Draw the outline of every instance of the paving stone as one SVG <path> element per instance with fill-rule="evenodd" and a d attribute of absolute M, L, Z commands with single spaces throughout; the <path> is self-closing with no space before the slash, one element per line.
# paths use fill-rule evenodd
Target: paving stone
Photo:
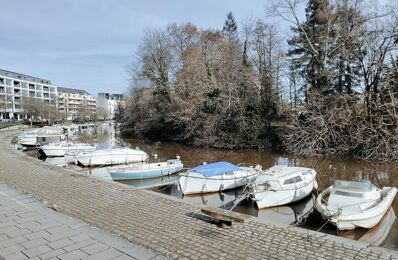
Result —
<path fill-rule="evenodd" d="M 41 246 L 36 247 L 22 251 L 22 253 L 29 257 L 29 258 L 37 256 L 48 252 L 53 250 L 51 248 L 45 245 L 41 245 Z"/>
<path fill-rule="evenodd" d="M 15 254 L 19 252 L 20 252 L 25 249 L 25 248 L 19 245 L 12 245 L 14 246 L 10 246 L 5 248 L 0 249 L 0 254 L 6 256 L 11 254 Z"/>
<path fill-rule="evenodd" d="M 6 260 L 19 260 L 28 259 L 28 257 L 22 253 L 20 252 L 10 255 L 7 255 L 7 256 Z M 1 260 L 1 255 L 0 258 Z"/>
<path fill-rule="evenodd" d="M 56 257 L 60 255 L 66 254 L 64 253 L 66 252 L 62 249 L 56 249 L 58 250 L 53 250 L 47 253 L 46 253 L 39 255 L 39 258 L 44 259 L 48 259 Z"/>
<path fill-rule="evenodd" d="M 27 234 L 23 236 L 30 240 L 34 240 L 33 239 L 45 237 L 46 235 L 50 235 L 49 234 L 47 231 L 43 230 L 35 232 L 28 234 Z"/>
<path fill-rule="evenodd" d="M 122 256 L 119 256 L 111 259 L 114 260 L 131 260 L 136 259 L 125 255 L 120 255 Z"/>
<path fill-rule="evenodd" d="M 82 234 L 77 234 L 79 235 L 74 235 L 67 238 L 75 242 L 79 242 L 84 241 L 90 239 L 90 237 L 86 235 Z"/>
<path fill-rule="evenodd" d="M 46 244 L 49 246 L 54 249 L 57 249 L 65 247 L 70 245 L 75 244 L 75 242 L 70 240 L 66 238 L 62 239 Z"/>
<path fill-rule="evenodd" d="M 103 251 L 109 248 L 109 246 L 101 243 L 95 243 L 97 244 L 90 245 L 82 248 L 80 249 L 90 255 L 93 254 Z"/>
<path fill-rule="evenodd" d="M 114 258 L 122 255 L 121 252 L 118 251 L 112 248 L 99 252 L 94 254 L 92 254 L 85 259 L 90 260 L 105 260 L 112 259 Z"/>
<path fill-rule="evenodd" d="M 18 236 L 20 237 L 16 237 L 8 239 L 1 241 L 0 246 L 0 248 L 9 247 L 7 246 L 12 246 L 22 243 L 26 241 L 28 241 L 28 239 L 22 236 Z"/>
<path fill-rule="evenodd" d="M 5 233 L 11 238 L 12 238 L 28 234 L 32 233 L 31 232 L 31 231 L 25 228 L 24 229 L 14 230 L 16 231 L 12 231 Z"/>
<path fill-rule="evenodd" d="M 43 245 L 48 243 L 48 241 L 42 238 L 39 238 L 25 242 L 21 243 L 21 244 L 24 248 L 29 249 Z"/>
<path fill-rule="evenodd" d="M 70 251 L 74 251 L 74 250 L 82 248 L 96 243 L 96 241 L 92 239 L 87 240 L 81 241 L 75 244 L 70 245 L 62 248 L 64 249 L 64 250 L 69 252 Z"/>
<path fill-rule="evenodd" d="M 57 256 L 57 258 L 61 259 L 62 260 L 70 260 L 83 259 L 83 258 L 85 259 L 88 255 L 84 252 L 80 250 L 76 250 L 69 252 L 65 254 Z"/>

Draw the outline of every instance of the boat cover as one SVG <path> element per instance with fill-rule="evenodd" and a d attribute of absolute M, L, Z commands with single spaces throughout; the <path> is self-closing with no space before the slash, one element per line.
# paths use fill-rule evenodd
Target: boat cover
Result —
<path fill-rule="evenodd" d="M 237 166 L 228 162 L 217 162 L 215 163 L 207 164 L 198 166 L 190 170 L 191 172 L 195 172 L 201 174 L 206 177 L 216 176 L 228 172 L 242 170 Z"/>

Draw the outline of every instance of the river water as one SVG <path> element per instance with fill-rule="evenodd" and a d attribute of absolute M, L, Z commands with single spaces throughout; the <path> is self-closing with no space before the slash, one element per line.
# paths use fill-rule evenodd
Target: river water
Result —
<path fill-rule="evenodd" d="M 138 147 L 151 155 L 153 161 L 162 161 L 175 158 L 178 154 L 187 169 L 205 162 L 227 161 L 237 164 L 259 164 L 265 169 L 278 164 L 293 166 L 301 166 L 313 168 L 317 171 L 317 179 L 320 191 L 326 188 L 337 179 L 348 180 L 368 180 L 378 187 L 389 186 L 398 186 L 398 168 L 396 164 L 378 164 L 346 157 L 330 157 L 308 158 L 263 151 L 247 150 L 224 150 L 208 148 L 198 148 L 176 143 L 145 142 L 144 140 L 115 138 L 115 133 L 111 127 L 100 127 L 95 132 L 83 136 L 78 140 L 81 141 L 111 145 L 117 144 L 134 148 Z M 259 210 L 255 208 L 253 204 L 247 201 L 243 201 L 232 210 L 258 217 L 260 221 L 274 221 L 298 226 L 331 234 L 373 243 L 388 248 L 398 250 L 398 225 L 395 219 L 395 213 L 398 208 L 398 199 L 396 198 L 390 210 L 378 226 L 370 230 L 360 229 L 348 232 L 337 232 L 335 227 L 326 223 L 313 207 L 315 194 L 299 202 L 280 207 Z M 242 195 L 242 189 L 238 189 L 221 193 L 183 197 L 176 184 L 178 176 L 135 181 L 122 182 L 128 185 L 150 189 L 179 198 L 189 203 L 197 205 L 209 205 L 217 207 L 231 208 L 235 199 Z M 106 168 L 88 169 L 79 169 L 93 175 L 109 178 Z M 48 158 L 45 162 L 62 165 L 62 158 Z M 158 155 L 158 159 L 153 158 L 154 153 Z"/>

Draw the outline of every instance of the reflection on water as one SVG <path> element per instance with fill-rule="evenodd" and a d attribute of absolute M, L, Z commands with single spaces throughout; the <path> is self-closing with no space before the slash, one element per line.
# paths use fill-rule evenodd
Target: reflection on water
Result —
<path fill-rule="evenodd" d="M 112 127 L 102 127 L 96 130 L 96 134 L 81 136 L 80 141 L 112 145 L 117 144 L 133 148 L 138 146 L 150 155 L 158 154 L 158 162 L 173 158 L 178 154 L 186 167 L 193 167 L 204 162 L 227 161 L 237 164 L 244 163 L 262 165 L 264 169 L 279 164 L 294 166 L 301 166 L 313 168 L 318 172 L 317 180 L 321 191 L 331 185 L 336 179 L 353 180 L 368 179 L 378 187 L 389 186 L 398 186 L 398 169 L 396 164 L 376 164 L 346 157 L 342 158 L 338 157 L 309 158 L 280 154 L 267 151 L 243 150 L 224 150 L 208 148 L 197 148 L 185 145 L 173 143 L 148 143 L 143 140 L 129 139 L 116 139 Z M 257 210 L 252 203 L 245 201 L 241 202 L 234 210 L 239 212 L 256 216 L 262 221 L 273 221 L 301 226 L 313 230 L 317 230 L 325 224 L 325 220 L 313 209 L 314 197 L 311 197 L 293 204 L 269 209 Z M 154 190 L 180 198 L 189 203 L 197 205 L 207 205 L 217 207 L 231 208 L 235 200 L 242 195 L 242 189 L 220 193 L 195 196 L 183 196 L 175 183 L 179 178 L 175 176 L 170 178 L 149 179 L 141 181 L 122 182 L 137 187 L 161 187 Z M 392 203 L 392 209 L 389 213 L 386 223 L 391 223 L 380 225 L 384 228 L 368 230 L 355 230 L 348 234 L 337 234 L 336 228 L 328 224 L 320 231 L 328 233 L 347 236 L 356 239 L 378 236 L 375 243 L 384 238 L 383 247 L 398 249 L 398 226 L 395 220 L 394 210 L 398 209 L 398 198 Z M 102 168 L 84 169 L 89 174 L 100 177 L 110 178 L 106 167 Z M 47 158 L 46 162 L 57 165 L 62 165 L 62 158 Z"/>

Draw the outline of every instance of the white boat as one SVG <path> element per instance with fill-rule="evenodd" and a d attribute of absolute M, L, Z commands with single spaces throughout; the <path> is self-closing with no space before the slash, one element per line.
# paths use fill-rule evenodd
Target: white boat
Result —
<path fill-rule="evenodd" d="M 261 171 L 261 167 L 259 164 L 255 167 L 239 167 L 227 162 L 218 162 L 214 163 L 208 164 L 198 166 L 184 173 L 180 173 L 179 185 L 183 195 L 190 194 L 218 192 L 243 186 L 252 181 Z"/>
<path fill-rule="evenodd" d="M 122 166 L 117 166 L 108 168 L 109 173 L 113 180 L 133 180 L 149 178 L 153 178 L 167 176 L 177 173 L 182 170 L 183 166 L 180 159 L 175 159 L 171 160 L 167 160 L 166 162 L 152 163 L 139 163 Z"/>
<path fill-rule="evenodd" d="M 310 168 L 300 167 L 291 167 L 283 165 L 277 165 L 268 169 L 262 174 L 258 176 L 254 182 L 248 185 L 247 189 L 249 197 L 254 201 L 259 209 L 284 205 L 300 200 L 310 195 L 313 189 L 317 188 L 316 177 L 316 171 Z"/>
<path fill-rule="evenodd" d="M 62 128 L 58 127 L 42 127 L 44 128 L 33 129 L 20 133 L 17 137 L 17 144 L 27 147 L 34 147 L 39 145 L 46 144 L 53 142 L 59 142 L 63 140 L 65 140 L 65 135 L 63 133 Z"/>
<path fill-rule="evenodd" d="M 136 162 L 143 162 L 147 160 L 148 156 L 144 151 L 134 149 L 124 148 L 115 148 L 109 149 L 98 150 L 91 152 L 83 152 L 76 155 L 75 158 L 76 162 L 81 164 L 84 166 L 98 166 L 107 165 L 126 164 Z"/>
<path fill-rule="evenodd" d="M 98 148 L 95 145 L 84 143 L 60 142 L 56 143 L 52 143 L 45 145 L 41 146 L 41 149 L 46 156 L 49 157 L 61 156 L 65 156 L 65 153 L 70 153 L 68 152 L 76 153 L 84 151 L 88 152 L 93 151 L 94 151 Z"/>
<path fill-rule="evenodd" d="M 359 227 L 369 229 L 377 225 L 386 213 L 393 201 L 397 192 L 397 187 L 383 187 L 383 189 L 379 189 L 369 182 L 362 181 L 364 182 L 336 180 L 334 184 L 318 195 L 315 206 L 321 215 L 340 230 L 351 230 Z"/>
<path fill-rule="evenodd" d="M 60 142 L 66 139 L 65 135 L 61 134 L 44 134 L 38 133 L 40 134 L 28 134 L 18 139 L 18 144 L 27 147 L 36 147 L 38 146 L 56 142 Z"/>

